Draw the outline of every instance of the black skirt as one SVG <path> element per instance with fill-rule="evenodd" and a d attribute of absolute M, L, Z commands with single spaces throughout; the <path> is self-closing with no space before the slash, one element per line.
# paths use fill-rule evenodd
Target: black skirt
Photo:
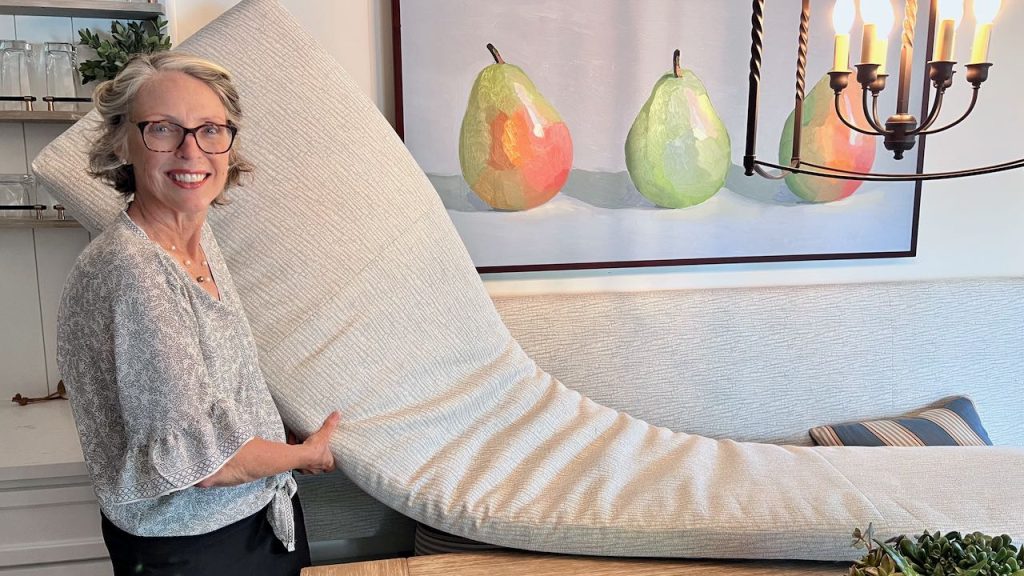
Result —
<path fill-rule="evenodd" d="M 115 576 L 180 576 L 229 575 L 298 576 L 302 568 L 310 565 L 310 556 L 302 509 L 297 494 L 292 498 L 295 517 L 296 540 L 295 551 L 289 553 L 274 534 L 267 518 L 266 508 L 244 519 L 209 533 L 192 536 L 164 537 L 143 537 L 130 534 L 113 525 L 106 517 L 102 516 L 102 532 L 113 566 Z"/>

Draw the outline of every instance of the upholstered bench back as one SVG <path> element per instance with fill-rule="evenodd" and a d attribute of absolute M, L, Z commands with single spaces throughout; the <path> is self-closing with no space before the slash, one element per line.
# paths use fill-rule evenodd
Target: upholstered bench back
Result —
<path fill-rule="evenodd" d="M 982 421 L 996 445 L 1024 445 L 1024 420 L 1019 399 L 1024 395 L 1024 279 L 984 279 L 925 282 L 509 297 L 494 300 L 510 331 L 537 364 L 565 384 L 598 402 L 670 429 L 718 438 L 809 445 L 808 427 L 848 420 L 892 416 L 919 409 L 949 395 L 967 395 L 975 402 Z"/>

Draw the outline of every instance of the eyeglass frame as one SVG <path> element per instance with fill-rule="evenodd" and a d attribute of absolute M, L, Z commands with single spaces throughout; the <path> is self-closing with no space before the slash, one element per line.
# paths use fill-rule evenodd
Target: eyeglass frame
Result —
<path fill-rule="evenodd" d="M 156 120 L 152 121 L 144 121 L 136 123 L 145 147 L 152 152 L 161 153 L 171 153 L 177 151 L 183 144 L 188 135 L 192 135 L 199 149 L 206 154 L 220 155 L 230 152 L 237 134 L 238 128 L 230 124 L 223 124 L 207 122 L 192 128 L 187 128 L 179 124 L 165 120 Z M 183 130 L 182 138 L 176 146 L 170 150 L 155 150 L 150 148 L 145 138 L 145 129 L 147 125 L 161 123 L 171 124 L 180 128 Z M 200 144 L 196 135 L 197 131 L 206 126 L 211 125 L 228 129 L 231 134 L 231 140 L 228 145 L 227 149 L 221 152 L 209 152 Z"/>

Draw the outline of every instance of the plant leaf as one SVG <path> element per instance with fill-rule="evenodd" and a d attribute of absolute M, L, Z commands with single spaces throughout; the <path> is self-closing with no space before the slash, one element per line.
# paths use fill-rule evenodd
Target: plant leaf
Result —
<path fill-rule="evenodd" d="M 875 542 L 884 550 L 905 576 L 920 576 L 906 559 L 888 544 L 887 544 L 876 539 Z"/>
<path fill-rule="evenodd" d="M 987 566 L 989 561 L 988 558 L 983 558 L 982 560 L 970 568 L 962 572 L 962 576 L 976 576 Z"/>

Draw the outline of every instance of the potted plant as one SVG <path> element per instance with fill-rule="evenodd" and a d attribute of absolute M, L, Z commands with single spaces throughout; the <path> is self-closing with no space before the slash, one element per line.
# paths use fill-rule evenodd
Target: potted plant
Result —
<path fill-rule="evenodd" d="M 870 524 L 866 531 L 855 529 L 853 535 L 855 548 L 866 548 L 866 555 L 850 567 L 849 576 L 1024 576 L 1024 546 L 1019 551 L 1009 535 L 991 536 L 977 532 L 962 534 L 954 531 L 945 534 L 924 532 L 915 539 L 901 535 L 884 542 L 874 538 L 873 528 Z"/>
<path fill-rule="evenodd" d="M 83 85 L 93 81 L 109 80 L 115 77 L 134 54 L 155 52 L 171 49 L 171 39 L 165 33 L 168 22 L 160 16 L 153 20 L 124 23 L 116 20 L 111 23 L 110 38 L 103 38 L 87 29 L 79 29 L 80 45 L 87 46 L 95 50 L 98 58 L 81 62 L 79 69 Z"/>

